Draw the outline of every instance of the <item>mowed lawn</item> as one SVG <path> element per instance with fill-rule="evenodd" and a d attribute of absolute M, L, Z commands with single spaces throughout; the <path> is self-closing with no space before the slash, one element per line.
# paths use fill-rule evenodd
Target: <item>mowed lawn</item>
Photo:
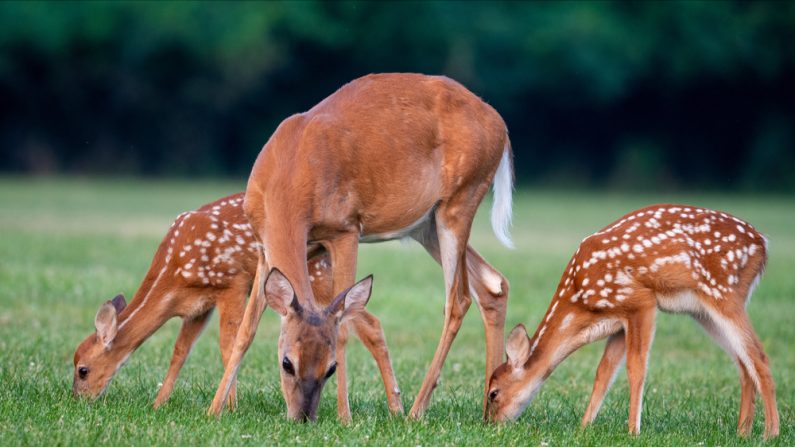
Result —
<path fill-rule="evenodd" d="M 349 371 L 353 424 L 345 427 L 336 422 L 335 380 L 326 386 L 317 424 L 297 424 L 285 421 L 285 406 L 279 389 L 276 348 L 279 321 L 271 309 L 265 312 L 257 337 L 240 370 L 239 408 L 217 420 L 204 415 L 222 373 L 216 316 L 197 343 L 168 404 L 155 412 L 151 407 L 159 383 L 164 378 L 180 322 L 173 319 L 133 355 L 100 400 L 90 403 L 71 398 L 72 356 L 77 343 L 93 330 L 93 318 L 99 305 L 120 291 L 131 297 L 148 267 L 157 244 L 177 214 L 243 188 L 245 181 L 196 183 L 141 180 L 39 180 L 7 178 L 0 181 L 0 445 L 117 444 L 158 445 L 384 444 L 401 445 L 712 445 L 762 444 L 763 416 L 759 403 L 752 437 L 743 440 L 734 435 L 739 404 L 739 380 L 734 364 L 688 317 L 661 314 L 648 368 L 641 436 L 627 436 L 628 390 L 623 368 L 595 424 L 584 432 L 577 428 L 589 396 L 603 341 L 577 351 L 554 372 L 524 415 L 514 424 L 490 426 L 481 422 L 484 357 L 483 331 L 478 311 L 473 304 L 449 356 L 426 418 L 418 422 L 389 416 L 380 379 L 373 360 L 356 339 L 349 344 Z M 747 220 L 770 237 L 769 267 L 748 308 L 771 362 L 778 391 L 782 435 L 770 445 L 794 445 L 795 362 L 795 200 L 788 196 L 691 194 L 670 195 L 522 190 L 515 195 L 514 236 L 518 249 L 511 251 L 498 244 L 488 225 L 488 201 L 484 203 L 473 230 L 472 244 L 511 280 L 507 331 L 520 321 L 533 329 L 546 309 L 563 268 L 581 239 L 628 211 L 655 202 L 681 202 L 725 210 Z M 358 275 L 375 274 L 374 294 L 368 307 L 383 323 L 407 410 L 411 405 L 435 349 L 442 326 L 444 301 L 442 271 L 417 244 L 388 243 L 361 246 Z"/>

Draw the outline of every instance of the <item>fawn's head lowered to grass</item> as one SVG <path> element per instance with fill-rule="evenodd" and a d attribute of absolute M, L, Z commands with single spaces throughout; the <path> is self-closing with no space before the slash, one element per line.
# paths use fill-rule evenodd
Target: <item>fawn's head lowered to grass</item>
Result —
<path fill-rule="evenodd" d="M 73 390 L 74 396 L 96 398 L 104 392 L 117 369 L 123 364 L 130 352 L 122 349 L 114 349 L 114 342 L 118 329 L 118 315 L 127 305 L 124 296 L 120 294 L 114 298 L 102 304 L 95 317 L 95 326 L 96 332 L 86 337 L 76 350 L 74 357 L 74 369 Z"/>

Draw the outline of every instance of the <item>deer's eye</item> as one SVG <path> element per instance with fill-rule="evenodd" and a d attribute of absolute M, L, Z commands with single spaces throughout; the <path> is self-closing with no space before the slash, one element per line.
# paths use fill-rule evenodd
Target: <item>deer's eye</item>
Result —
<path fill-rule="evenodd" d="M 282 367 L 285 372 L 290 375 L 294 375 L 295 373 L 294 367 L 291 361 L 285 356 L 283 359 L 282 363 Z"/>
<path fill-rule="evenodd" d="M 337 364 L 335 362 L 328 370 L 325 376 L 326 379 L 330 378 L 334 373 L 335 373 Z"/>
<path fill-rule="evenodd" d="M 493 402 L 497 397 L 499 393 L 499 391 L 497 390 L 492 390 L 489 394 L 488 399 Z"/>
<path fill-rule="evenodd" d="M 83 380 L 87 377 L 89 370 L 87 367 L 83 366 L 78 368 L 78 377 L 82 380 Z"/>

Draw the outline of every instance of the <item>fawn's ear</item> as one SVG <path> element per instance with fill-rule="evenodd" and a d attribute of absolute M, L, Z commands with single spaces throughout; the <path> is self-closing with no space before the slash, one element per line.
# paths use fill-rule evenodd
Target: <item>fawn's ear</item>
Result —
<path fill-rule="evenodd" d="M 111 302 L 116 310 L 117 314 L 120 314 L 124 308 L 126 308 L 127 304 L 125 298 L 123 294 L 118 294 L 118 295 L 114 297 L 111 301 Z"/>
<path fill-rule="evenodd" d="M 373 282 L 373 276 L 369 275 L 346 290 L 339 294 L 325 310 L 328 315 L 332 314 L 341 319 L 353 317 L 359 312 L 363 310 L 368 302 L 371 295 Z"/>
<path fill-rule="evenodd" d="M 106 350 L 110 348 L 117 334 L 118 329 L 117 322 L 117 310 L 112 301 L 107 301 L 101 305 L 95 317 L 95 327 L 98 338 L 105 348 Z"/>
<path fill-rule="evenodd" d="M 302 308 L 298 301 L 293 288 L 290 282 L 277 268 L 273 268 L 266 279 L 265 286 L 266 303 L 282 316 L 286 316 L 290 312 L 295 312 L 301 314 Z"/>
<path fill-rule="evenodd" d="M 514 369 L 523 366 L 529 356 L 530 346 L 528 335 L 524 325 L 518 324 L 509 334 L 506 346 L 506 352 L 508 357 L 508 361 Z"/>

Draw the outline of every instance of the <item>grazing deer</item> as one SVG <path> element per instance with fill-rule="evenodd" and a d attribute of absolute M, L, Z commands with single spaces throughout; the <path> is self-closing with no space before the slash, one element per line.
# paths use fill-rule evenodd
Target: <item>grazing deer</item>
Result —
<path fill-rule="evenodd" d="M 434 358 L 409 414 L 416 419 L 425 412 L 446 356 L 474 295 L 482 314 L 486 337 L 486 377 L 501 360 L 508 282 L 467 244 L 476 210 L 493 181 L 495 193 L 491 224 L 500 241 L 510 246 L 508 231 L 511 216 L 512 156 L 505 123 L 494 109 L 452 79 L 414 74 L 377 74 L 352 81 L 308 111 L 285 119 L 259 154 L 249 179 L 243 207 L 264 248 L 248 307 L 229 362 L 209 412 L 219 415 L 244 352 L 248 348 L 266 302 L 278 310 L 280 297 L 268 293 L 263 282 L 270 266 L 278 268 L 289 281 L 302 305 L 313 306 L 321 300 L 310 290 L 310 275 L 303 261 L 308 246 L 323 245 L 331 256 L 333 290 L 336 295 L 354 282 L 359 242 L 374 242 L 410 237 L 418 241 L 443 268 L 446 296 L 444 327 Z M 300 409 L 304 402 L 317 400 L 299 390 L 319 391 L 304 384 L 320 380 L 323 369 L 317 365 L 331 352 L 336 352 L 338 379 L 338 417 L 345 422 L 350 419 L 346 389 L 345 359 L 346 327 L 329 325 L 321 350 L 304 351 L 300 342 L 311 322 L 294 315 L 283 318 L 278 352 L 283 363 L 308 365 L 313 374 L 297 375 L 282 367 L 282 387 L 290 416 L 296 419 L 312 418 Z"/>
<path fill-rule="evenodd" d="M 740 372 L 741 398 L 738 432 L 745 436 L 752 428 L 755 392 L 761 393 L 765 405 L 766 437 L 778 436 L 779 424 L 774 385 L 767 358 L 744 308 L 763 272 L 767 257 L 767 240 L 749 224 L 725 213 L 686 205 L 655 205 L 631 213 L 583 241 L 566 268 L 550 306 L 533 337 L 529 338 L 523 325 L 519 325 L 510 332 L 507 344 L 508 361 L 497 368 L 491 379 L 487 415 L 492 421 L 511 420 L 519 416 L 557 365 L 579 347 L 608 336 L 607 345 L 597 370 L 590 402 L 582 420 L 583 427 L 594 420 L 618 368 L 626 355 L 630 395 L 629 432 L 635 434 L 640 432 L 642 397 L 648 356 L 654 334 L 656 310 L 691 315 L 736 362 Z"/>
<path fill-rule="evenodd" d="M 243 193 L 238 193 L 203 206 L 196 210 L 179 215 L 158 248 L 150 268 L 129 306 L 121 295 L 101 305 L 95 319 L 96 332 L 88 336 L 78 347 L 74 356 L 73 394 L 92 397 L 102 394 L 117 371 L 137 348 L 169 319 L 179 315 L 184 321 L 176 343 L 168 372 L 154 403 L 155 408 L 161 406 L 169 397 L 179 373 L 194 343 L 206 325 L 213 308 L 217 307 L 220 315 L 220 346 L 223 363 L 227 362 L 245 307 L 245 298 L 250 291 L 256 269 L 259 243 L 255 239 L 242 210 Z M 397 385 L 384 338 L 377 318 L 365 314 L 366 320 L 359 322 L 363 342 L 373 355 L 381 371 L 387 391 L 390 411 L 402 412 L 401 401 L 394 396 Z M 307 267 L 313 274 L 311 279 L 314 292 L 323 298 L 331 292 L 330 257 L 318 246 L 309 252 Z M 234 385 L 228 403 L 235 404 Z"/>

